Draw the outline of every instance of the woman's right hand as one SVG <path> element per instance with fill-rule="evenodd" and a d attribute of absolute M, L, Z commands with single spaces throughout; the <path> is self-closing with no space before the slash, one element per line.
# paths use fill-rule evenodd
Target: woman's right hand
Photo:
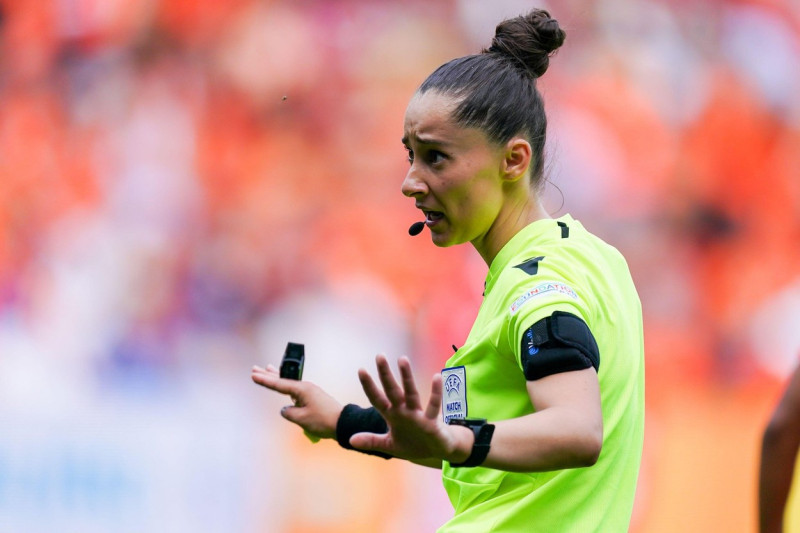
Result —
<path fill-rule="evenodd" d="M 268 365 L 265 369 L 254 365 L 251 375 L 253 382 L 269 389 L 288 396 L 292 399 L 293 405 L 284 406 L 281 410 L 281 416 L 301 427 L 309 437 L 324 438 L 336 438 L 336 426 L 343 407 L 340 403 L 314 383 L 280 378 L 278 370 L 273 365 Z"/>
<path fill-rule="evenodd" d="M 422 464 L 441 467 L 441 461 L 462 462 L 470 455 L 474 438 L 472 430 L 462 426 L 450 426 L 444 423 L 441 416 L 442 384 L 441 373 L 433 376 L 428 403 L 423 402 L 416 385 L 408 357 L 399 357 L 398 364 L 400 382 L 396 379 L 385 356 L 377 355 L 376 362 L 380 386 L 365 369 L 359 370 L 359 379 L 370 402 L 386 421 L 389 429 L 386 434 L 358 433 L 351 438 L 350 445 L 365 451 L 377 451 Z"/>

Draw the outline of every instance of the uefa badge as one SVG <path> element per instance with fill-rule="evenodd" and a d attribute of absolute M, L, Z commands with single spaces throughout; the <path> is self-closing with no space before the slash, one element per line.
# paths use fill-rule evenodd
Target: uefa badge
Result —
<path fill-rule="evenodd" d="M 442 370 L 443 391 L 442 410 L 444 422 L 449 424 L 449 420 L 453 418 L 467 418 L 466 379 L 466 371 L 464 366 L 446 368 Z"/>

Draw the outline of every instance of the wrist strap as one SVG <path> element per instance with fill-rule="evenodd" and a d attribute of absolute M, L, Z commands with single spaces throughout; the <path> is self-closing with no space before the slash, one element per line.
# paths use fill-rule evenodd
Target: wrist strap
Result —
<path fill-rule="evenodd" d="M 336 431 L 336 440 L 343 448 L 388 459 L 393 457 L 383 452 L 373 451 L 357 450 L 349 443 L 350 437 L 357 433 L 366 432 L 383 434 L 388 432 L 388 426 L 383 418 L 374 407 L 362 408 L 354 404 L 348 404 L 343 409 L 337 422 Z"/>
<path fill-rule="evenodd" d="M 471 453 L 465 461 L 460 463 L 449 463 L 453 467 L 473 467 L 481 465 L 485 460 L 490 450 L 491 441 L 495 427 L 494 424 L 489 424 L 486 419 L 469 419 L 451 418 L 447 423 L 451 425 L 460 425 L 470 428 L 474 434 L 474 441 Z"/>

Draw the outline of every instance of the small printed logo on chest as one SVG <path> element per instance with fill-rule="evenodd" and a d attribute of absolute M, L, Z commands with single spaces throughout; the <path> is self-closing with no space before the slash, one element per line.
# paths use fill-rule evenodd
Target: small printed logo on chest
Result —
<path fill-rule="evenodd" d="M 452 418 L 466 418 L 467 414 L 466 383 L 466 371 L 464 366 L 445 368 L 442 372 L 443 387 L 444 389 L 442 409 L 445 424 Z"/>

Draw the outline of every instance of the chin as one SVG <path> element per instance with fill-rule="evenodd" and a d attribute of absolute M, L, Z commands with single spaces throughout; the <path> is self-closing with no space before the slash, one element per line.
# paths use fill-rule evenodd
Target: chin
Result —
<path fill-rule="evenodd" d="M 467 241 L 460 241 L 448 234 L 442 233 L 432 233 L 431 238 L 433 243 L 438 247 L 444 248 L 462 244 Z"/>

